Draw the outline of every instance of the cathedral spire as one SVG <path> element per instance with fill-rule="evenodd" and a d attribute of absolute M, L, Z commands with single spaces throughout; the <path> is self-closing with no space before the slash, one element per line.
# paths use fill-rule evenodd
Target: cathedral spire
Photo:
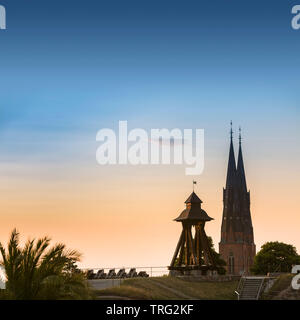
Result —
<path fill-rule="evenodd" d="M 230 145 L 229 156 L 227 174 L 226 185 L 226 189 L 232 189 L 235 183 L 236 169 L 236 165 L 234 151 L 233 142 L 233 138 L 232 121 L 231 121 L 230 140 Z"/>
<path fill-rule="evenodd" d="M 241 134 L 241 126 L 239 129 L 239 152 L 238 156 L 237 173 L 237 177 L 239 181 L 240 187 L 242 191 L 247 191 L 247 188 L 246 179 L 244 165 L 242 151 L 242 146 L 241 139 L 242 141 Z"/>
<path fill-rule="evenodd" d="M 247 190 L 246 180 L 242 152 L 242 142 L 241 129 L 239 129 L 239 141 L 238 162 L 236 167 L 234 155 L 232 124 L 231 126 L 230 137 L 230 146 L 228 168 L 226 185 L 226 189 L 223 189 L 223 214 L 221 230 L 221 240 L 219 244 L 219 251 L 222 257 L 227 263 L 227 272 L 230 274 L 234 274 L 239 275 L 243 273 L 248 274 L 250 273 L 250 268 L 253 264 L 256 248 L 255 248 L 250 208 L 250 194 Z"/>

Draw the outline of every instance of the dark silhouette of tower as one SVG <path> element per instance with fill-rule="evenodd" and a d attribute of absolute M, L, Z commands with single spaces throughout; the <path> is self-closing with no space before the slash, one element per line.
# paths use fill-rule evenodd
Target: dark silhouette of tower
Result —
<path fill-rule="evenodd" d="M 173 274 L 205 274 L 209 271 L 211 272 L 217 270 L 212 250 L 208 239 L 204 229 L 206 222 L 213 220 L 201 207 L 202 201 L 193 190 L 193 192 L 185 202 L 187 208 L 174 220 L 182 223 L 182 231 L 172 260 L 170 265 L 169 270 L 173 271 Z M 192 234 L 192 230 L 194 230 L 194 237 Z"/>
<path fill-rule="evenodd" d="M 245 274 L 249 274 L 252 265 L 256 250 L 254 242 L 253 229 L 250 208 L 250 193 L 247 189 L 246 179 L 242 153 L 241 138 L 241 130 L 240 128 L 239 141 L 239 147 L 238 162 L 236 167 L 233 142 L 232 122 L 231 125 L 231 131 L 230 146 L 226 185 L 225 189 L 223 189 L 223 212 L 221 232 L 221 240 L 219 244 L 219 252 L 227 264 L 227 273 L 238 275 Z"/>

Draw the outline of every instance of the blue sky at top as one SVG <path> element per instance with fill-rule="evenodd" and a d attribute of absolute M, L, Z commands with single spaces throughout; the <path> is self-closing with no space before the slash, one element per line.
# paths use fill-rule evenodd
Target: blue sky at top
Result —
<path fill-rule="evenodd" d="M 131 127 L 205 128 L 207 141 L 227 137 L 229 120 L 246 127 L 247 136 L 254 141 L 263 136 L 269 141 L 273 139 L 274 149 L 278 139 L 286 139 L 288 152 L 300 135 L 296 130 L 299 119 L 299 100 L 300 32 L 291 28 L 291 8 L 298 1 L 145 1 L 91 1 L 27 1 L 1 0 L 0 4 L 6 5 L 8 29 L 0 34 L 0 160 L 9 161 L 36 160 L 45 157 L 51 160 L 62 161 L 76 150 L 89 149 L 88 157 L 94 161 L 95 137 L 97 130 L 103 127 L 115 127 L 118 120 L 128 120 Z"/>

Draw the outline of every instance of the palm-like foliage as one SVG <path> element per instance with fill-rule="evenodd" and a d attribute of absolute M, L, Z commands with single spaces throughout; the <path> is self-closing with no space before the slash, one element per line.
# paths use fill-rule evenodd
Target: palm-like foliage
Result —
<path fill-rule="evenodd" d="M 6 286 L 6 294 L 9 298 L 16 299 L 78 299 L 89 298 L 89 291 L 86 284 L 83 273 L 74 272 L 74 264 L 80 260 L 80 254 L 74 250 L 66 250 L 65 244 L 57 244 L 53 247 L 49 249 L 50 239 L 47 237 L 36 240 L 28 240 L 23 248 L 20 247 L 19 238 L 19 234 L 15 228 L 10 235 L 7 251 L 0 242 L 0 251 L 2 255 L 2 260 L 0 263 L 5 269 L 7 279 Z"/>

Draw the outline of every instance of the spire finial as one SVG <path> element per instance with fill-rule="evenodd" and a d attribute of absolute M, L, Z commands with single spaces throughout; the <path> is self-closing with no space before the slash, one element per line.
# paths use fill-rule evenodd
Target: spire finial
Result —
<path fill-rule="evenodd" d="M 232 119 L 230 123 L 231 127 L 230 133 L 231 139 L 231 141 L 233 137 L 233 133 L 232 124 L 233 126 Z"/>
<path fill-rule="evenodd" d="M 194 185 L 198 183 L 194 180 L 193 181 L 193 193 L 194 191 Z"/>
<path fill-rule="evenodd" d="M 239 127 L 239 145 L 241 146 L 242 137 L 241 136 L 241 127 Z"/>

